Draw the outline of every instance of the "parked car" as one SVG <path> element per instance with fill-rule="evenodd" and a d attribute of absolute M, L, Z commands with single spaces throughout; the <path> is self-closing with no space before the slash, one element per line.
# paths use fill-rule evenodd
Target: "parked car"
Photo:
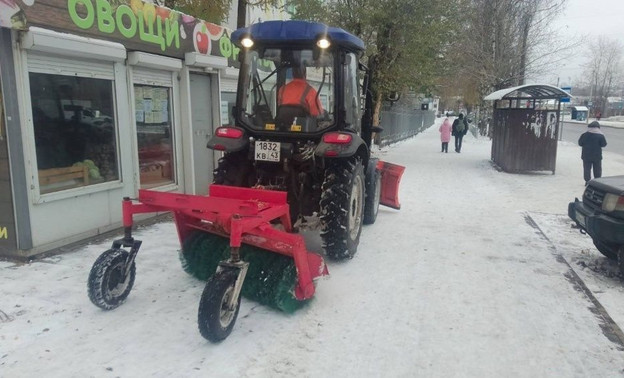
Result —
<path fill-rule="evenodd" d="M 581 232 L 589 235 L 599 252 L 608 258 L 617 261 L 620 271 L 624 275 L 624 175 L 618 176 L 604 177 L 591 180 L 586 187 L 581 201 L 577 198 L 568 205 L 568 216 L 575 221 Z"/>

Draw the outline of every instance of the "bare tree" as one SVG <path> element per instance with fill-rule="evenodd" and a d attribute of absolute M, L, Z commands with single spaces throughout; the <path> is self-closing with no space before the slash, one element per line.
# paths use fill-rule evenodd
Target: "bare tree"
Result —
<path fill-rule="evenodd" d="M 179 11 L 213 23 L 220 24 L 227 18 L 229 11 L 232 6 L 233 0 L 155 0 L 156 5 L 163 5 L 171 9 L 175 9 Z M 236 4 L 237 10 L 237 28 L 246 26 L 247 11 L 248 7 L 279 7 L 283 6 L 283 0 L 237 0 Z"/>
<path fill-rule="evenodd" d="M 458 72 L 476 82 L 470 86 L 480 92 L 476 97 L 481 97 L 489 91 L 524 84 L 528 75 L 542 70 L 555 62 L 566 58 L 565 51 L 570 51 L 574 43 L 558 41 L 549 24 L 561 12 L 566 0 L 472 0 L 470 10 L 467 15 L 463 37 L 458 42 L 456 51 L 460 53 Z"/>
<path fill-rule="evenodd" d="M 208 1 L 200 0 L 155 0 L 156 5 L 164 6 L 201 19 L 212 23 L 219 24 L 227 17 L 231 4 L 231 0 L 212 0 Z"/>
<path fill-rule="evenodd" d="M 249 6 L 254 7 L 261 7 L 265 8 L 274 7 L 278 7 L 282 5 L 283 1 L 277 0 L 237 0 L 237 28 L 241 28 L 246 26 L 247 18 L 247 10 Z"/>
<path fill-rule="evenodd" d="M 478 108 L 483 106 L 483 97 L 492 91 L 524 84 L 528 77 L 547 70 L 554 64 L 567 58 L 573 53 L 573 48 L 581 41 L 562 40 L 551 27 L 552 22 L 564 9 L 567 0 L 466 0 L 465 15 L 459 36 L 450 47 L 447 60 L 453 65 L 451 77 L 456 87 L 455 94 L 460 96 L 463 107 L 470 111 L 474 106 Z M 488 117 L 484 115 L 478 118 Z"/>
<path fill-rule="evenodd" d="M 619 41 L 601 36 L 589 43 L 589 54 L 587 63 L 584 65 L 585 73 L 585 77 L 589 78 L 590 94 L 590 100 L 593 104 L 592 109 L 596 112 L 600 111 L 603 115 L 607 116 L 608 110 L 607 98 L 614 93 L 617 87 L 621 82 L 623 75 L 622 59 L 623 47 Z"/>
<path fill-rule="evenodd" d="M 457 5 L 469 0 L 289 0 L 295 9 L 294 18 L 323 22 L 333 26 L 338 26 L 360 37 L 367 47 L 366 54 L 367 63 L 375 68 L 373 86 L 375 109 L 372 122 L 377 125 L 382 104 L 389 93 L 396 91 L 403 93 L 415 92 L 429 94 L 435 86 L 435 79 L 442 70 L 442 65 L 439 59 L 441 46 L 447 45 L 455 25 L 453 21 L 459 14 Z"/>

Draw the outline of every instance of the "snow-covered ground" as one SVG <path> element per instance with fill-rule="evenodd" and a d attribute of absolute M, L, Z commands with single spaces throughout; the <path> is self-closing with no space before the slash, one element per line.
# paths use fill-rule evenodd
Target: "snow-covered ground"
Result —
<path fill-rule="evenodd" d="M 112 241 L 87 245 L 76 251 L 22 266 L 0 261 L 0 376 L 7 377 L 450 377 L 621 376 L 624 372 L 624 349 L 609 319 L 624 327 L 624 287 L 613 264 L 593 249 L 590 239 L 571 228 L 566 215 L 568 202 L 581 195 L 584 188 L 579 146 L 564 142 L 559 143 L 556 173 L 507 174 L 494 169 L 489 162 L 491 141 L 466 135 L 462 153 L 441 154 L 437 124 L 412 139 L 376 152 L 381 158 L 407 167 L 400 186 L 401 211 L 381 207 L 376 223 L 363 229 L 359 250 L 354 259 L 343 263 L 329 262 L 330 277 L 318 280 L 316 296 L 309 305 L 291 315 L 283 314 L 244 299 L 231 337 L 217 345 L 202 339 L 196 325 L 198 303 L 204 285 L 182 271 L 178 259 L 178 243 L 174 224 L 167 222 L 140 228 L 134 235 L 144 241 L 137 259 L 137 281 L 125 305 L 105 313 L 90 303 L 85 289 L 90 266 Z M 610 152 L 607 146 L 603 166 L 605 176 L 624 173 L 624 156 Z M 319 237 L 307 237 L 308 249 L 319 251 Z"/>

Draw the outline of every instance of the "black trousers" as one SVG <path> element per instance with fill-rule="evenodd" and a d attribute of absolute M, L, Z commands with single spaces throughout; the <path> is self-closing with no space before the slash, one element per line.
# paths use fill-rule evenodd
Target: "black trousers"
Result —
<path fill-rule="evenodd" d="M 461 151 L 463 135 L 459 135 L 458 137 L 456 134 L 455 139 L 455 150 L 456 152 L 460 152 Z"/>
<path fill-rule="evenodd" d="M 586 183 L 592 179 L 591 175 L 592 169 L 593 167 L 593 172 L 594 178 L 600 178 L 602 174 L 601 160 L 594 161 L 584 160 L 583 161 L 584 179 L 586 184 L 588 184 Z"/>
<path fill-rule="evenodd" d="M 440 152 L 444 152 L 448 153 L 448 142 L 442 142 L 442 151 Z"/>

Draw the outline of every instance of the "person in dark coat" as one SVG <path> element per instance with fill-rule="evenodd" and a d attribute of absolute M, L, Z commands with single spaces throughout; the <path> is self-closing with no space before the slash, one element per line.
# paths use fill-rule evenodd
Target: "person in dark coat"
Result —
<path fill-rule="evenodd" d="M 582 148 L 582 155 L 585 185 L 591 180 L 591 173 L 593 168 L 594 178 L 600 178 L 602 174 L 602 168 L 601 164 L 602 160 L 602 148 L 607 145 L 606 139 L 600 128 L 599 122 L 593 121 L 588 126 L 587 131 L 580 136 L 578 143 Z"/>
<path fill-rule="evenodd" d="M 455 138 L 455 150 L 458 154 L 461 152 L 462 142 L 463 137 L 468 131 L 468 124 L 465 119 L 462 112 L 460 113 L 457 119 L 455 119 L 452 125 L 452 134 Z"/>

